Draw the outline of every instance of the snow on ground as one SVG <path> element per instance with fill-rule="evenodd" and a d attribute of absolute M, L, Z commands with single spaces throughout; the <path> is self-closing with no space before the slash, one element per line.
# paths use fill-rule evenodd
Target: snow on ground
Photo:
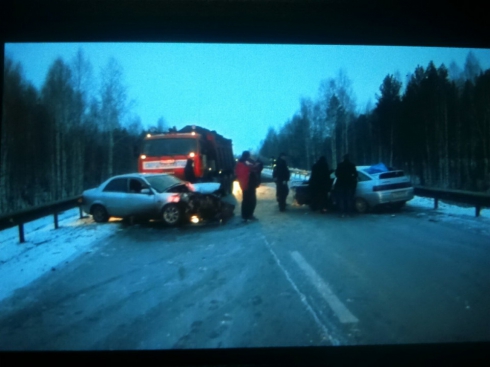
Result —
<path fill-rule="evenodd" d="M 95 246 L 104 242 L 103 240 L 109 237 L 117 231 L 121 230 L 119 226 L 109 225 L 100 225 L 94 222 L 91 217 L 80 219 L 79 209 L 75 208 L 59 215 L 59 228 L 55 230 L 53 216 L 42 218 L 24 225 L 26 243 L 19 243 L 18 226 L 0 232 L 0 301 L 10 296 L 17 289 L 27 285 L 47 272 L 56 270 L 56 268 L 72 260 L 81 254 L 91 251 Z"/>
<path fill-rule="evenodd" d="M 481 209 L 479 218 L 475 216 L 475 207 L 471 206 L 467 206 L 463 204 L 459 205 L 452 205 L 439 200 L 438 209 L 434 210 L 434 199 L 415 196 L 412 200 L 408 201 L 405 208 L 416 213 L 421 219 L 426 218 L 430 221 L 439 221 L 446 222 L 471 230 L 476 230 L 487 235 L 490 235 L 490 208 L 485 208 Z"/>
<path fill-rule="evenodd" d="M 471 206 L 465 206 L 464 204 L 458 205 L 451 205 L 439 200 L 438 209 L 434 211 L 438 213 L 453 217 L 456 216 L 464 216 L 475 217 L 475 207 Z M 416 196 L 406 204 L 414 208 L 429 209 L 433 210 L 434 206 L 434 199 L 430 198 L 420 197 Z M 490 209 L 484 207 L 480 212 L 480 217 L 490 219 Z"/>

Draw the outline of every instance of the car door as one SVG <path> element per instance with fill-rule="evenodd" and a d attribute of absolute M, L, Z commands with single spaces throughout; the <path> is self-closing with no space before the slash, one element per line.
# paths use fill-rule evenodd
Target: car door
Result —
<path fill-rule="evenodd" d="M 102 202 L 110 216 L 121 217 L 125 215 L 126 210 L 125 206 L 124 201 L 128 192 L 128 178 L 115 178 L 109 181 L 102 191 Z"/>
<path fill-rule="evenodd" d="M 356 197 L 360 197 L 366 199 L 367 201 L 369 196 L 372 192 L 372 189 L 373 181 L 370 177 L 363 172 L 362 171 L 358 171 L 358 181 L 356 191 Z"/>
<path fill-rule="evenodd" d="M 129 192 L 125 194 L 124 200 L 125 204 L 125 208 L 123 210 L 126 216 L 142 216 L 151 217 L 157 215 L 156 198 L 153 192 L 144 181 L 138 178 L 129 178 Z"/>

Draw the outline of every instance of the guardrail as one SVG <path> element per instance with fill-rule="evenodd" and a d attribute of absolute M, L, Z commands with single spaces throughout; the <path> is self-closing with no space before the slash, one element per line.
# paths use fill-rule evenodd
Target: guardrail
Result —
<path fill-rule="evenodd" d="M 430 198 L 434 198 L 434 209 L 438 209 L 438 204 L 439 200 L 448 200 L 465 204 L 471 205 L 475 207 L 475 216 L 478 217 L 482 208 L 485 207 L 490 208 L 490 195 L 485 194 L 459 190 L 442 189 L 425 187 L 419 186 L 414 186 L 414 194 L 418 196 Z"/>
<path fill-rule="evenodd" d="M 68 210 L 78 206 L 80 213 L 80 218 L 83 218 L 83 214 L 80 202 L 81 196 L 71 198 L 58 201 L 54 203 L 33 208 L 1 216 L 0 219 L 0 231 L 17 226 L 19 227 L 19 240 L 21 244 L 25 242 L 24 224 L 50 215 L 54 215 L 54 228 L 59 229 L 58 220 L 58 214 L 66 210 Z"/>
<path fill-rule="evenodd" d="M 471 205 L 475 207 L 475 216 L 479 217 L 482 208 L 490 208 L 490 195 L 486 194 L 460 190 L 455 190 L 434 188 L 418 186 L 414 186 L 414 194 L 421 197 L 434 198 L 434 209 L 438 209 L 439 200 L 448 200 L 459 203 Z M 290 168 L 291 176 L 305 180 L 309 178 L 311 172 L 305 170 Z"/>
<path fill-rule="evenodd" d="M 309 179 L 310 173 L 309 171 L 300 169 L 290 168 L 289 169 L 291 174 L 291 178 L 302 180 L 306 180 Z M 272 173 L 273 167 L 271 166 L 264 166 L 264 170 L 262 172 L 263 174 L 270 175 L 272 178 Z"/>
<path fill-rule="evenodd" d="M 80 214 L 80 218 L 84 218 L 80 202 L 81 196 L 71 198 L 59 201 L 54 203 L 1 216 L 0 219 L 0 231 L 17 226 L 19 227 L 19 240 L 21 244 L 25 242 L 24 224 L 50 215 L 54 215 L 54 228 L 59 229 L 58 218 L 58 214 L 63 211 L 78 207 Z M 454 190 L 433 188 L 418 186 L 414 186 L 414 195 L 434 199 L 434 209 L 437 209 L 439 200 L 447 200 L 475 206 L 475 216 L 479 217 L 482 207 L 490 208 L 490 195 L 459 190 Z M 309 178 L 309 172 L 304 170 L 290 169 L 292 173 L 298 177 L 305 179 Z"/>

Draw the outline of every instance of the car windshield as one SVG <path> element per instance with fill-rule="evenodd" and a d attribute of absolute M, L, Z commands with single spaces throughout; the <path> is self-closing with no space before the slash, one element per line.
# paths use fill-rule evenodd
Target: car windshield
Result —
<path fill-rule="evenodd" d="M 150 183 L 151 187 L 157 191 L 157 192 L 162 193 L 169 189 L 169 188 L 178 184 L 184 184 L 185 182 L 174 176 L 170 175 L 160 175 L 156 176 L 150 176 L 146 177 L 146 180 Z"/>
<path fill-rule="evenodd" d="M 187 155 L 192 152 L 195 152 L 197 148 L 197 140 L 190 138 L 164 138 L 160 139 L 146 140 L 144 147 L 144 153 L 148 156 L 160 156 L 183 155 Z"/>

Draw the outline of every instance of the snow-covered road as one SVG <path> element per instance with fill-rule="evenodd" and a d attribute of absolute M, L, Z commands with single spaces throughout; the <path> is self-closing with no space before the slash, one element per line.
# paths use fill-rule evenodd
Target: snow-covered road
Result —
<path fill-rule="evenodd" d="M 489 322 L 487 312 L 490 302 L 482 290 L 490 284 L 489 260 L 490 213 L 485 209 L 477 219 L 472 208 L 463 208 L 441 203 L 435 211 L 431 199 L 415 198 L 400 212 L 384 212 L 341 219 L 334 212 L 323 215 L 293 205 L 292 198 L 286 213 L 278 213 L 273 184 L 264 184 L 258 189 L 257 222 L 242 224 L 239 217 L 240 206 L 235 209 L 236 217 L 225 225 L 217 226 L 213 224 L 167 229 L 156 223 L 128 226 L 117 220 L 104 224 L 95 224 L 91 218 L 79 219 L 77 209 L 64 213 L 58 230 L 53 229 L 52 218 L 41 219 L 26 226 L 26 243 L 19 245 L 16 228 L 0 232 L 0 305 L 5 311 L 0 321 L 0 338 L 2 349 L 128 349 L 327 345 L 490 340 L 488 329 L 477 326 Z"/>

